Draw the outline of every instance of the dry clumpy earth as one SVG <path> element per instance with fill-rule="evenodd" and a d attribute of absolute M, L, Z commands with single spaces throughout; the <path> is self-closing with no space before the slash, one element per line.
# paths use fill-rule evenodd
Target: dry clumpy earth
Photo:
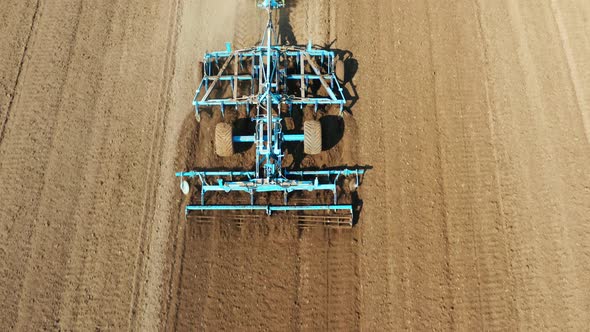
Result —
<path fill-rule="evenodd" d="M 197 82 L 197 61 L 206 50 L 223 49 L 225 40 L 244 47 L 257 42 L 265 17 L 248 0 L 103 0 L 4 0 L 0 2 L 0 297 L 0 330 L 218 330 L 401 330 L 586 330 L 590 322 L 590 3 L 582 0 L 473 0 L 291 1 L 279 18 L 282 39 L 287 43 L 330 45 L 347 59 L 346 89 L 354 105 L 344 120 L 342 140 L 325 156 L 332 165 L 371 165 L 358 194 L 363 203 L 358 225 L 351 230 L 316 227 L 300 228 L 288 220 L 243 218 L 229 223 L 220 213 L 200 222 L 185 221 L 175 171 L 198 166 L 234 166 L 242 161 L 239 156 L 224 160 L 213 156 L 213 127 L 220 117 L 205 115 L 199 125 L 193 119 L 190 102 Z"/>

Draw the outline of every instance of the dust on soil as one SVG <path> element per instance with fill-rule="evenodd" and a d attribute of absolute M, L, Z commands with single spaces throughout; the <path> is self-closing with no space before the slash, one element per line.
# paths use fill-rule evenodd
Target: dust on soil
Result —
<path fill-rule="evenodd" d="M 196 62 L 206 50 L 222 49 L 226 40 L 243 47 L 257 42 L 265 19 L 250 1 L 82 1 L 5 0 L 0 7 L 0 127 L 0 298 L 0 328 L 4 330 L 173 329 L 299 329 L 378 330 L 421 329 L 495 330 L 584 329 L 590 324 L 590 99 L 590 26 L 590 5 L 582 0 L 539 1 L 294 1 L 279 17 L 284 42 L 305 44 L 309 40 L 349 52 L 347 92 L 355 100 L 351 116 L 345 116 L 343 137 L 315 163 L 373 166 L 358 193 L 364 205 L 358 225 L 352 230 L 296 227 L 289 217 L 233 220 L 224 215 L 213 215 L 210 222 L 185 222 L 175 171 L 197 166 L 239 166 L 248 161 L 246 154 L 222 160 L 213 155 L 212 133 L 219 116 L 205 116 L 199 125 L 192 121 L 190 102 L 196 85 Z"/>

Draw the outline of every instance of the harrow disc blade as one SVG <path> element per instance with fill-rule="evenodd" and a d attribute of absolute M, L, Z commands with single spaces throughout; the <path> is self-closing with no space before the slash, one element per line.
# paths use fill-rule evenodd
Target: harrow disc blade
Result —
<path fill-rule="evenodd" d="M 189 184 L 186 180 L 182 180 L 184 181 L 181 181 L 180 188 L 182 192 L 184 195 L 188 195 L 190 190 L 190 188 Z"/>

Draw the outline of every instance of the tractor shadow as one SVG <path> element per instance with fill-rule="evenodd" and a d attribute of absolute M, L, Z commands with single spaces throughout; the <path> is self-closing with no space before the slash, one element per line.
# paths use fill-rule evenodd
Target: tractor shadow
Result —
<path fill-rule="evenodd" d="M 288 1 L 283 9 L 279 11 L 279 15 L 278 24 L 279 39 L 282 45 L 297 45 L 297 40 L 295 35 L 290 21 L 290 17 L 292 13 L 293 8 L 297 6 L 298 0 L 292 0 Z"/>

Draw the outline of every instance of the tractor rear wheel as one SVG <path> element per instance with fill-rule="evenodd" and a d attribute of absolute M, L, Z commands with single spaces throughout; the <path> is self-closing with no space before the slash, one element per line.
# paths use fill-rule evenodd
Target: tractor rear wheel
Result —
<path fill-rule="evenodd" d="M 322 130 L 321 125 L 319 121 L 311 120 L 313 121 L 304 121 L 304 153 L 311 155 L 319 154 L 322 150 Z"/>
<path fill-rule="evenodd" d="M 218 123 L 215 128 L 215 150 L 217 155 L 223 157 L 227 157 L 232 156 L 234 152 L 233 148 L 232 131 L 232 125 L 225 123 Z"/>

